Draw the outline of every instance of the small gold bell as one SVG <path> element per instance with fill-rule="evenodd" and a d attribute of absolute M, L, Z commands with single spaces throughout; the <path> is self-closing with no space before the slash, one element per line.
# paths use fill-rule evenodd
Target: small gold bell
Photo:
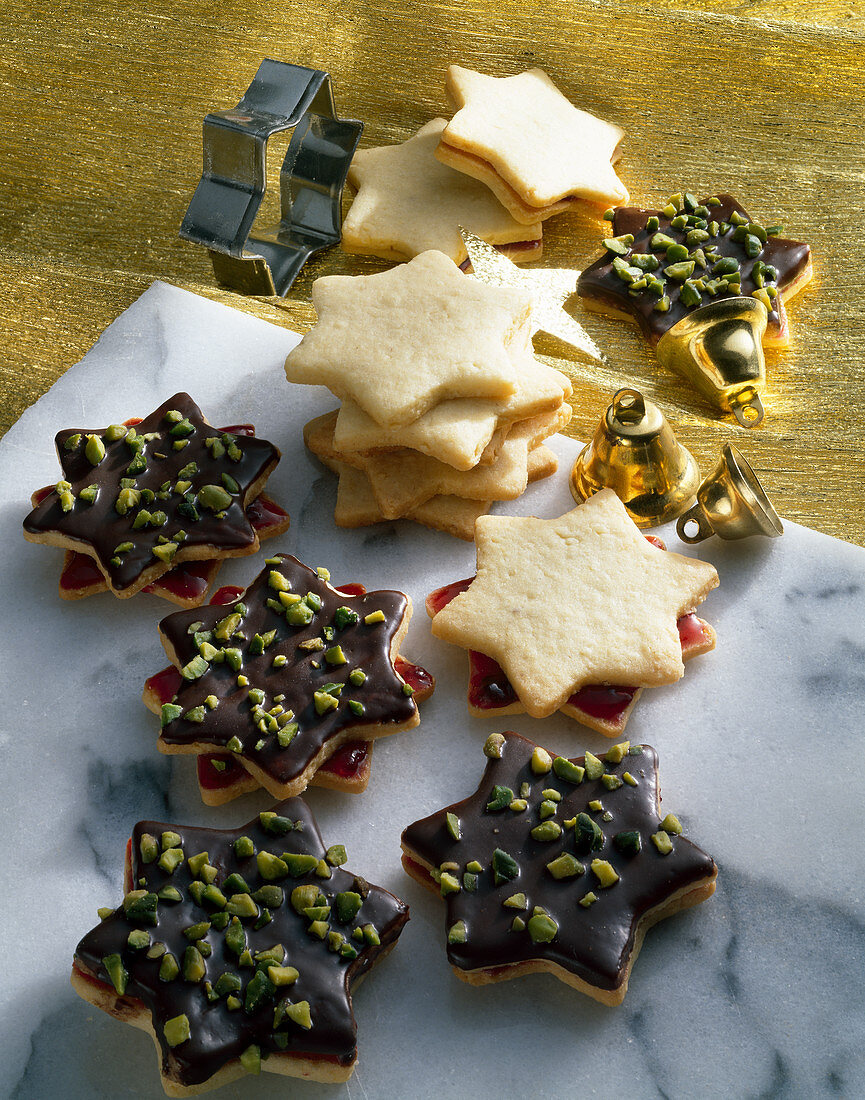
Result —
<path fill-rule="evenodd" d="M 694 495 L 701 479 L 699 470 L 691 454 L 676 441 L 672 430 L 658 407 L 632 388 L 623 388 L 617 392 L 595 432 L 592 442 L 583 449 L 575 462 L 571 473 L 570 488 L 575 500 L 582 501 L 605 487 L 613 489 L 636 524 L 641 527 L 656 526 L 680 515 Z"/>
<path fill-rule="evenodd" d="M 714 534 L 726 540 L 734 540 L 756 535 L 777 537 L 783 534 L 783 525 L 751 467 L 738 450 L 727 443 L 716 466 L 697 491 L 697 503 L 677 520 L 677 534 L 682 541 L 691 544 L 699 542 Z"/>
<path fill-rule="evenodd" d="M 754 427 L 762 421 L 764 412 L 759 393 L 765 384 L 765 364 L 762 341 L 767 322 L 767 312 L 763 304 L 753 297 L 739 296 L 718 299 L 689 313 L 666 332 L 657 345 L 656 354 L 660 363 L 677 371 L 694 383 L 698 390 L 724 412 L 732 412 L 743 427 Z"/>

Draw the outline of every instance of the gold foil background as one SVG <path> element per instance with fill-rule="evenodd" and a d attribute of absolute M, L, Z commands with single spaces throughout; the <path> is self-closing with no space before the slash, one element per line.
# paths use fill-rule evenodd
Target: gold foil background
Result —
<path fill-rule="evenodd" d="M 764 223 L 784 222 L 785 234 L 812 244 L 815 280 L 789 307 L 792 345 L 767 355 L 766 419 L 751 432 L 716 414 L 683 380 L 663 373 L 634 328 L 581 310 L 577 298 L 568 306 L 610 357 L 603 369 L 543 336 L 536 346 L 576 382 L 573 436 L 588 440 L 616 387 L 635 385 L 660 406 L 705 473 L 728 440 L 743 449 L 782 516 L 865 546 L 865 247 L 863 10 L 849 4 L 702 1 L 686 9 L 662 0 L 650 4 L 552 0 L 531 7 L 508 0 L 412 4 L 321 1 L 289 6 L 250 0 L 239 6 L 172 0 L 152 5 L 73 1 L 53 8 L 6 0 L 0 7 L 0 265 L 5 281 L 0 372 L 0 429 L 4 430 L 94 343 L 104 328 L 157 278 L 303 332 L 311 325 L 310 284 L 320 274 L 372 272 L 386 265 L 331 251 L 313 260 L 285 300 L 244 298 L 215 286 L 206 252 L 179 240 L 177 231 L 201 169 L 201 123 L 208 109 L 235 105 L 264 56 L 329 70 L 341 114 L 365 120 L 364 145 L 402 140 L 430 117 L 447 112 L 442 79 L 451 60 L 501 76 L 540 64 L 576 104 L 621 125 L 627 132 L 619 170 L 636 203 L 651 204 L 682 188 L 703 194 L 727 189 Z M 546 222 L 544 265 L 583 268 L 596 256 L 603 227 L 596 219 L 567 215 Z M 273 139 L 269 166 L 274 182 L 283 146 Z"/>

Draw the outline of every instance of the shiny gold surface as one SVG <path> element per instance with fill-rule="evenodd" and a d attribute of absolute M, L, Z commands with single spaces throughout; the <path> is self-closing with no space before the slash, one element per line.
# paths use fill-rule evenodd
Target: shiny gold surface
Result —
<path fill-rule="evenodd" d="M 634 388 L 623 388 L 617 392 L 596 429 L 592 440 L 579 455 L 572 468 L 570 482 L 571 493 L 578 503 L 604 488 L 610 488 L 619 496 L 632 519 L 638 526 L 648 528 L 668 522 L 684 512 L 700 484 L 700 473 L 692 456 L 677 440 L 661 410 Z"/>
<path fill-rule="evenodd" d="M 200 172 L 202 118 L 211 107 L 235 104 L 265 55 L 330 70 L 340 113 L 366 120 L 365 145 L 404 139 L 427 119 L 446 111 L 442 80 L 450 60 L 500 75 L 540 64 L 578 105 L 621 125 L 627 132 L 619 170 L 636 203 L 650 203 L 684 187 L 701 194 L 727 189 L 760 219 L 783 222 L 791 236 L 811 242 L 815 279 L 789 306 L 792 347 L 767 354 L 766 419 L 750 432 L 723 418 L 680 377 L 661 369 L 634 328 L 569 307 L 610 357 L 600 366 L 550 340 L 537 345 L 576 381 L 573 434 L 587 440 L 617 388 L 630 384 L 663 407 L 678 437 L 707 471 L 726 441 L 739 442 L 783 516 L 865 545 L 865 450 L 865 250 L 860 246 L 865 218 L 863 23 L 861 8 L 845 2 L 700 0 L 697 4 L 556 0 L 530 5 L 512 0 L 415 3 L 320 0 L 289 6 L 250 0 L 239 6 L 172 0 L 154 4 L 75 0 L 54 6 L 7 0 L 0 7 L 0 84 L 4 121 L 0 141 L 0 263 L 5 281 L 0 374 L 3 430 L 97 339 L 101 331 L 157 277 L 304 332 L 311 324 L 310 285 L 319 273 L 376 271 L 384 265 L 330 251 L 307 267 L 286 302 L 243 298 L 215 287 L 207 252 L 178 240 L 177 231 Z M 603 226 L 594 218 L 566 215 L 546 222 L 544 266 L 582 268 L 596 255 Z M 270 150 L 274 182 L 280 157 L 277 143 Z"/>
<path fill-rule="evenodd" d="M 725 444 L 719 461 L 699 488 L 695 505 L 677 520 L 677 534 L 687 543 L 698 543 L 715 534 L 726 540 L 736 540 L 755 536 L 780 537 L 783 533 L 783 526 L 776 511 L 750 466 L 737 449 L 730 444 Z"/>

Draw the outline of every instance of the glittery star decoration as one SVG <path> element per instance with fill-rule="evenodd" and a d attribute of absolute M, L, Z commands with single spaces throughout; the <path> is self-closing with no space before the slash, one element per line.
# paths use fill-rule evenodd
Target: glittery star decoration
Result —
<path fill-rule="evenodd" d="M 575 292 L 580 271 L 550 268 L 521 270 L 499 251 L 460 225 L 460 233 L 465 243 L 474 276 L 490 286 L 516 287 L 530 291 L 532 297 L 531 326 L 533 334 L 540 331 L 551 335 L 601 362 L 605 362 L 605 357 L 591 337 L 562 307 Z"/>
<path fill-rule="evenodd" d="M 279 451 L 269 442 L 238 433 L 226 433 L 212 427 L 188 394 L 178 393 L 133 427 L 121 424 L 99 429 L 64 429 L 55 438 L 64 478 L 37 505 L 24 521 L 24 535 L 27 540 L 58 546 L 91 556 L 114 595 L 128 598 L 182 562 L 247 555 L 258 551 L 259 537 L 245 509 L 258 496 L 279 458 Z"/>
<path fill-rule="evenodd" d="M 352 596 L 331 587 L 323 577 L 287 554 L 268 558 L 265 568 L 233 605 L 206 607 L 174 613 L 160 622 L 160 632 L 167 655 L 181 674 L 182 684 L 171 702 L 162 706 L 162 728 L 158 745 L 162 752 L 191 754 L 231 752 L 259 784 L 276 797 L 288 797 L 303 791 L 318 768 L 346 742 L 370 740 L 414 727 L 420 721 L 412 689 L 393 667 L 411 614 L 410 600 L 401 592 L 378 590 Z"/>
<path fill-rule="evenodd" d="M 700 201 L 687 191 L 672 196 L 663 211 L 624 206 L 613 212 L 611 234 L 605 241 L 606 252 L 580 275 L 576 289 L 588 307 L 636 322 L 652 346 L 684 316 L 716 299 L 738 295 L 759 297 L 768 311 L 768 321 L 763 343 L 767 346 L 785 346 L 789 339 L 784 304 L 810 280 L 812 273 L 809 245 L 779 237 L 781 226 L 764 226 L 754 220 L 737 200 L 727 193 Z"/>
<path fill-rule="evenodd" d="M 402 836 L 404 869 L 414 878 L 443 897 L 447 905 L 447 956 L 458 977 L 471 984 L 485 984 L 544 970 L 605 1004 L 621 1003 L 645 929 L 663 917 L 703 901 L 714 892 L 717 869 L 712 859 L 681 835 L 681 824 L 674 815 L 660 815 L 656 752 L 648 746 L 616 745 L 600 758 L 590 753 L 574 759 L 556 757 L 515 733 L 491 735 L 484 750 L 489 759 L 479 787 L 473 795 L 407 827 Z"/>
<path fill-rule="evenodd" d="M 529 715 L 542 718 L 554 712 L 577 690 L 588 684 L 624 684 L 648 687 L 677 681 L 683 673 L 682 646 L 676 623 L 681 615 L 694 609 L 718 583 L 717 571 L 708 563 L 656 548 L 645 539 L 612 490 L 603 490 L 578 507 L 558 518 L 481 516 L 476 523 L 477 575 L 470 587 L 450 601 L 432 620 L 433 635 L 491 657 L 500 664 Z"/>
<path fill-rule="evenodd" d="M 351 1004 L 351 985 L 394 945 L 408 917 L 408 908 L 392 894 L 341 868 L 347 858 L 343 845 L 325 847 L 312 814 L 302 799 L 290 799 L 237 829 L 223 831 L 146 821 L 136 824 L 127 853 L 124 898 L 115 910 L 99 911 L 103 921 L 82 939 L 75 952 L 71 983 L 82 998 L 123 1021 L 152 1031 L 161 1054 L 162 1082 L 170 1096 L 204 1091 L 261 1069 L 327 1081 L 348 1079 L 356 1061 L 356 1027 Z"/>

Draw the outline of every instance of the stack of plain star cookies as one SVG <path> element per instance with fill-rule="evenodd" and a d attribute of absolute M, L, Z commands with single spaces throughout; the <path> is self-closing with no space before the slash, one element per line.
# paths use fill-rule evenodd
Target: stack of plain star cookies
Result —
<path fill-rule="evenodd" d="M 442 251 L 458 264 L 466 261 L 466 249 L 458 227 L 463 226 L 519 263 L 541 259 L 543 222 L 550 216 L 588 204 L 602 208 L 627 202 L 629 194 L 613 169 L 623 134 L 622 129 L 574 106 L 539 67 L 509 77 L 492 77 L 452 64 L 446 76 L 446 93 L 455 113 L 452 119 L 434 118 L 403 144 L 359 150 L 353 159 L 347 180 L 357 193 L 343 224 L 342 247 L 348 253 L 377 256 L 397 261 L 409 259 L 430 248 Z"/>
<path fill-rule="evenodd" d="M 555 456 L 542 442 L 569 423 L 571 384 L 564 375 L 534 359 L 531 349 L 531 296 L 521 289 L 489 286 L 465 276 L 451 259 L 437 251 L 425 251 L 406 264 L 371 276 L 331 276 L 318 279 L 312 289 L 318 322 L 285 361 L 288 381 L 327 386 L 343 403 L 335 410 L 306 424 L 304 435 L 308 448 L 340 476 L 334 521 L 348 528 L 404 517 L 471 541 L 476 520 L 494 501 L 518 498 L 530 481 L 551 475 L 558 468 Z"/>

